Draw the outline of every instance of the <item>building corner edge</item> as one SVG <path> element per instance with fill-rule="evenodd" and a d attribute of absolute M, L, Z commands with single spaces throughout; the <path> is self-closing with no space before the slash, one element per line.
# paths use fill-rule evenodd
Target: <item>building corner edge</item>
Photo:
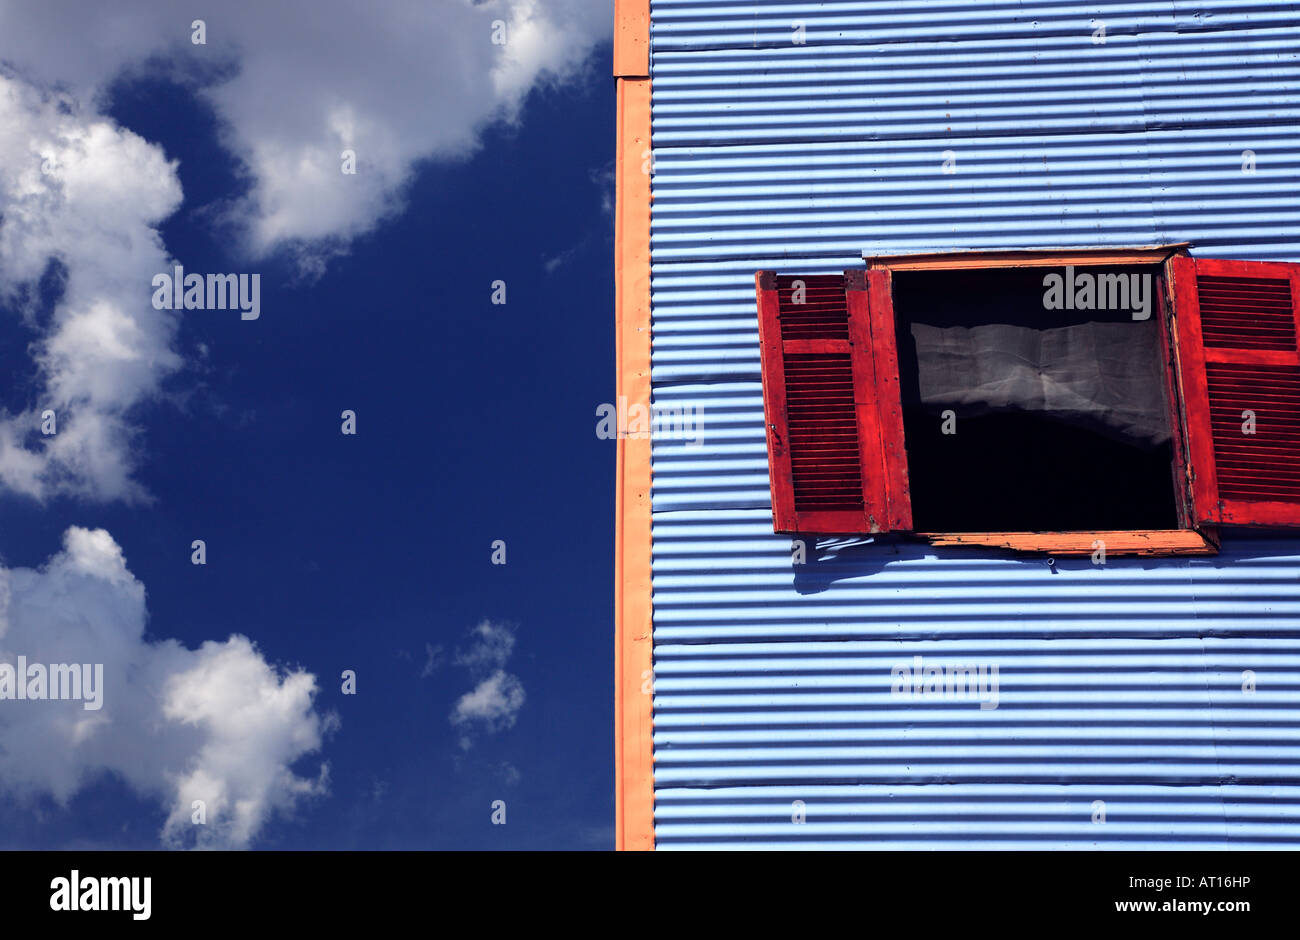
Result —
<path fill-rule="evenodd" d="M 650 439 L 620 435 L 617 441 L 615 567 L 615 729 L 616 849 L 645 850 L 654 849 L 653 739 L 652 734 L 651 475 Z M 649 0 L 616 0 L 613 61 L 617 90 L 615 256 L 616 377 L 618 401 L 650 407 L 650 163 Z"/>

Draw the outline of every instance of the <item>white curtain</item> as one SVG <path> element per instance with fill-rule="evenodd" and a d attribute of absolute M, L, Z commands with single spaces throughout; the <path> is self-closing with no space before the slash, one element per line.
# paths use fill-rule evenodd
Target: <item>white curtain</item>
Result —
<path fill-rule="evenodd" d="M 928 407 L 952 408 L 959 417 L 999 412 L 1037 412 L 1071 424 L 1088 427 L 1124 441 L 1152 448 L 1170 439 L 1164 372 L 1156 320 L 1127 323 L 1095 322 L 1043 330 L 1003 324 L 941 328 L 913 322 L 911 329 L 918 355 L 921 401 Z"/>

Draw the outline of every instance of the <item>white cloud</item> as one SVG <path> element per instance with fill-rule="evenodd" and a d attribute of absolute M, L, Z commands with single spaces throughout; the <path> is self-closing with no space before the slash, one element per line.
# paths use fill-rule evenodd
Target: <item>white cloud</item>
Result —
<path fill-rule="evenodd" d="M 475 734 L 500 732 L 513 726 L 526 698 L 523 682 L 503 669 L 514 650 L 515 636 L 509 626 L 484 620 L 469 632 L 469 644 L 456 650 L 455 663 L 467 669 L 476 681 L 475 687 L 458 699 L 449 717 L 451 723 L 462 730 L 460 744 L 463 750 L 471 747 Z"/>
<path fill-rule="evenodd" d="M 478 725 L 488 731 L 498 731 L 512 726 L 525 700 L 525 692 L 518 678 L 501 670 L 497 670 L 458 700 L 451 716 L 452 723 L 456 725 Z"/>
<path fill-rule="evenodd" d="M 100 499 L 138 499 L 144 494 L 131 478 L 135 432 L 129 416 L 132 408 L 156 393 L 160 381 L 182 364 L 172 347 L 177 323 L 170 311 L 153 310 L 148 293 L 149 280 L 168 263 L 156 225 L 179 205 L 182 195 L 175 168 L 156 146 L 94 114 L 85 114 L 68 98 L 41 94 L 21 82 L 0 75 L 0 302 L 16 308 L 39 337 L 30 348 L 43 386 L 28 407 L 16 414 L 0 415 L 0 484 L 38 498 L 60 491 Z M 39 329 L 31 292 L 54 260 L 64 273 L 62 293 L 47 324 Z M 40 435 L 41 415 L 47 408 L 54 411 L 57 434 Z"/>
<path fill-rule="evenodd" d="M 456 664 L 474 670 L 490 670 L 502 667 L 509 658 L 514 648 L 515 638 L 511 628 L 505 624 L 494 623 L 488 620 L 483 620 L 469 632 L 470 642 L 466 645 L 458 648 L 455 657 Z"/>
<path fill-rule="evenodd" d="M 314 711 L 315 677 L 301 671 L 284 674 L 266 662 L 254 645 L 240 634 L 190 650 L 174 640 L 146 641 L 145 588 L 128 569 L 121 549 L 106 531 L 69 527 L 63 549 L 39 569 L 0 568 L 0 661 L 14 663 L 21 654 L 30 663 L 103 663 L 102 707 L 87 711 L 79 701 L 0 701 L 0 788 L 24 798 L 46 793 L 62 804 L 102 773 L 116 774 L 144 796 L 158 799 L 168 814 L 161 836 L 168 845 L 241 848 L 247 846 L 274 813 L 291 811 L 302 799 L 325 792 L 327 768 L 322 764 L 313 777 L 300 777 L 291 769 L 297 760 L 318 750 L 335 720 Z M 206 826 L 192 825 L 193 800 L 206 802 Z"/>
<path fill-rule="evenodd" d="M 515 117 L 525 95 L 542 79 L 566 76 L 585 60 L 595 43 L 611 35 L 613 17 L 607 0 L 438 0 L 428 3 L 382 0 L 359 4 L 336 0 L 316 0 L 307 16 L 300 6 L 247 0 L 215 6 L 205 18 L 207 45 L 191 44 L 191 17 L 166 0 L 87 5 L 75 0 L 50 0 L 37 4 L 14 0 L 0 4 L 0 59 L 45 83 L 66 82 L 81 95 L 93 95 L 124 70 L 152 58 L 200 87 L 222 121 L 225 144 L 250 175 L 254 189 L 236 217 L 246 223 L 250 249 L 260 253 L 285 240 L 343 240 L 365 231 L 401 204 L 400 192 L 416 161 L 429 157 L 459 157 L 471 152 L 485 123 Z M 358 173 L 342 175 L 340 154 L 345 148 L 357 151 Z M 505 45 L 492 42 L 496 21 L 505 23 Z"/>
<path fill-rule="evenodd" d="M 612 14 L 605 0 L 439 0 L 435 2 L 318 0 L 305 15 L 302 6 L 248 0 L 214 6 L 205 18 L 207 45 L 191 44 L 191 14 L 164 0 L 87 4 L 78 0 L 0 0 L 0 304 L 18 302 L 56 258 L 67 272 L 66 292 L 49 326 L 26 319 L 40 334 L 32 349 L 43 385 L 19 415 L 0 415 L 0 486 L 39 498 L 65 493 L 103 501 L 146 498 L 132 475 L 138 459 L 132 408 L 157 394 L 161 382 L 183 364 L 174 347 L 174 315 L 150 306 L 149 279 L 171 265 L 156 228 L 182 201 L 176 166 L 158 148 L 96 113 L 109 87 L 121 75 L 164 72 L 188 84 L 216 110 L 222 141 L 250 186 L 244 198 L 209 215 L 232 228 L 252 258 L 283 249 L 308 273 L 318 273 L 354 239 L 403 207 L 403 189 L 421 160 L 465 157 L 475 149 L 480 131 L 493 120 L 515 120 L 525 95 L 539 83 L 571 75 L 612 28 Z M 43 439 L 37 419 L 45 407 L 57 410 L 59 434 Z M 356 151 L 357 174 L 341 173 L 341 152 Z M 506 23 L 506 45 L 492 43 L 494 21 Z M 59 97 L 43 97 L 37 89 L 59 88 Z"/>

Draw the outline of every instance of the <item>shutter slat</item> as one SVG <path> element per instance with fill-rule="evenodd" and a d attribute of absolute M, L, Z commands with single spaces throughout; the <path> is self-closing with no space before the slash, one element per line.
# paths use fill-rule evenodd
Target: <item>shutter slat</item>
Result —
<path fill-rule="evenodd" d="M 842 278 L 837 291 L 818 290 L 824 305 L 811 326 L 803 304 L 794 303 L 793 281 L 812 278 L 777 278 L 781 289 L 779 318 L 783 348 L 794 509 L 797 514 L 816 510 L 863 511 L 865 499 L 858 419 L 854 402 L 855 377 L 849 340 L 849 323 Z M 814 333 L 822 341 L 819 352 L 804 352 L 805 344 L 796 342 Z M 825 442 L 832 439 L 839 445 L 829 451 L 825 447 Z M 784 281 L 792 284 L 787 291 Z"/>

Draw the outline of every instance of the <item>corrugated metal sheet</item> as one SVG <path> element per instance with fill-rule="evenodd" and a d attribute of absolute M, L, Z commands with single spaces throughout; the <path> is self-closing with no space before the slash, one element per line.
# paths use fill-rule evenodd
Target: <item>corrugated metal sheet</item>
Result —
<path fill-rule="evenodd" d="M 789 45 L 792 37 L 792 22 L 804 22 L 808 43 L 833 45 L 940 40 L 958 42 L 977 42 L 1009 37 L 1038 38 L 1091 34 L 1097 23 L 1106 23 L 1108 36 L 1149 32 L 1203 32 L 1296 25 L 1300 3 L 1239 0 L 1137 2 L 1102 0 L 1089 4 L 1070 0 L 1031 2 L 1010 0 L 904 0 L 892 4 L 873 0 L 844 0 L 840 2 L 763 2 L 759 0 L 652 0 L 652 50 L 657 53 L 679 50 L 701 50 Z"/>
<path fill-rule="evenodd" d="M 912 545 L 843 545 L 794 567 L 789 540 L 772 535 L 752 273 L 761 267 L 812 274 L 842 271 L 874 253 L 1053 245 L 1128 245 L 1191 241 L 1201 255 L 1300 261 L 1300 3 L 1254 3 L 786 2 L 652 0 L 653 144 L 652 288 L 654 401 L 698 410 L 703 443 L 658 439 L 653 446 L 656 831 L 659 847 L 1136 847 L 1300 846 L 1300 541 L 1229 540 L 1218 558 L 1058 562 Z M 918 656 L 926 663 L 998 665 L 999 705 L 894 694 L 892 670 Z M 805 45 L 792 44 L 794 23 L 803 22 Z M 1106 23 L 1106 43 L 1092 43 L 1098 20 Z M 1254 172 L 1242 172 L 1244 150 L 1254 152 Z"/>
<path fill-rule="evenodd" d="M 655 709 L 657 836 L 660 847 L 725 843 L 914 846 L 968 842 L 1010 846 L 1300 843 L 1300 575 L 1294 542 L 1235 541 L 1213 559 L 1112 560 L 1102 568 L 1085 559 L 1046 562 L 900 545 L 850 544 L 792 567 L 789 540 L 773 538 L 768 511 L 725 513 L 672 512 L 658 515 L 655 526 Z M 893 669 L 920 656 L 926 664 L 998 665 L 997 707 L 979 708 L 991 696 L 935 697 L 895 694 Z M 794 800 L 803 800 L 805 823 L 792 823 Z M 1106 822 L 1093 822 L 1097 800 L 1105 802 Z M 1245 691 L 1245 671 L 1254 672 L 1254 691 Z"/>

